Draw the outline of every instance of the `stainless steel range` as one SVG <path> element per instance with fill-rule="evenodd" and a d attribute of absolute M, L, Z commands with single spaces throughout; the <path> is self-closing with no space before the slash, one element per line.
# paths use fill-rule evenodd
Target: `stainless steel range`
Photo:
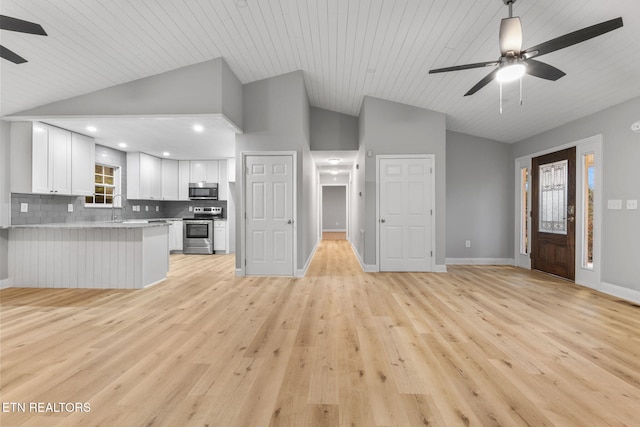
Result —
<path fill-rule="evenodd" d="M 194 207 L 194 217 L 183 218 L 183 254 L 213 254 L 213 220 L 222 216 L 222 207 Z"/>

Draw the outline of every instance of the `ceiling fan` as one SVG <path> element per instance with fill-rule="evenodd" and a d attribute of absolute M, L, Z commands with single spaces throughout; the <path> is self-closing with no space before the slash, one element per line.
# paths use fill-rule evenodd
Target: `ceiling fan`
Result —
<path fill-rule="evenodd" d="M 41 25 L 35 23 L 14 18 L 2 15 L 0 15 L 0 29 L 37 35 L 47 36 L 47 34 Z M 0 45 L 0 57 L 16 64 L 24 63 L 28 61 L 19 55 L 4 46 Z"/>
<path fill-rule="evenodd" d="M 493 66 L 498 66 L 468 91 L 464 96 L 472 95 L 496 78 L 501 83 L 519 79 L 525 74 L 553 81 L 557 80 L 566 74 L 557 68 L 545 63 L 532 59 L 579 43 L 614 30 L 623 26 L 623 22 L 621 17 L 590 26 L 564 35 L 523 50 L 522 45 L 522 29 L 519 17 L 513 17 L 512 7 L 516 0 L 502 0 L 509 9 L 509 17 L 502 19 L 499 34 L 499 41 L 501 56 L 497 61 L 490 61 L 442 68 L 430 70 L 429 74 Z"/>

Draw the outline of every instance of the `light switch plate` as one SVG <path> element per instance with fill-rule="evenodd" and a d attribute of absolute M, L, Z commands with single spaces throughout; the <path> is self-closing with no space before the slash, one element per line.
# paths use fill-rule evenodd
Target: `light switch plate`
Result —
<path fill-rule="evenodd" d="M 159 212 L 159 206 L 155 206 L 155 211 L 158 212 Z"/>
<path fill-rule="evenodd" d="M 28 211 L 28 203 L 21 203 L 20 206 L 20 212 L 23 213 L 27 213 Z"/>
<path fill-rule="evenodd" d="M 607 208 L 610 210 L 621 210 L 622 208 L 622 200 L 618 199 L 614 199 L 612 200 L 608 200 Z"/>
<path fill-rule="evenodd" d="M 638 208 L 638 201 L 637 199 L 635 200 L 627 200 L 626 205 L 627 210 L 637 210 Z"/>
<path fill-rule="evenodd" d="M 145 211 L 149 211 L 149 207 L 147 204 L 145 207 Z"/>
<path fill-rule="evenodd" d="M 74 211 L 74 205 L 72 204 L 68 204 L 68 212 L 70 213 Z"/>

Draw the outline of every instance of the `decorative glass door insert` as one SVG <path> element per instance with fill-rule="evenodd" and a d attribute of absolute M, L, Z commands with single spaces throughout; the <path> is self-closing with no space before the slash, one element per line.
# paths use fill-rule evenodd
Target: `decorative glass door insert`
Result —
<path fill-rule="evenodd" d="M 539 184 L 540 188 L 539 215 L 539 232 L 559 234 L 567 234 L 567 210 L 568 176 L 568 164 L 567 160 L 563 160 L 557 162 L 541 165 L 539 167 Z"/>

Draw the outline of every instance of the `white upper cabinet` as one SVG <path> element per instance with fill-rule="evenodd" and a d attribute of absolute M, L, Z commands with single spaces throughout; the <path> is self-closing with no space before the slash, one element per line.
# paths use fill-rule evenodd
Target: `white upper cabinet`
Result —
<path fill-rule="evenodd" d="M 162 195 L 162 200 L 179 200 L 179 164 L 177 160 L 161 159 L 161 169 L 162 181 L 161 185 Z"/>
<path fill-rule="evenodd" d="M 235 182 L 236 180 L 236 175 L 235 177 L 236 171 L 236 159 L 234 158 L 230 158 L 228 159 L 227 160 L 227 169 L 228 182 Z"/>
<path fill-rule="evenodd" d="M 40 124 L 36 124 L 33 128 L 32 173 L 32 192 L 37 193 L 45 193 L 59 195 L 72 195 L 71 167 L 72 159 L 72 153 L 71 132 L 66 130 Z"/>
<path fill-rule="evenodd" d="M 219 182 L 219 169 L 218 160 L 208 160 L 204 161 L 190 161 L 190 182 Z"/>
<path fill-rule="evenodd" d="M 178 172 L 179 176 L 178 178 L 179 194 L 178 200 L 189 200 L 188 189 L 188 185 L 190 181 L 190 161 L 186 160 L 179 160 L 179 170 Z"/>
<path fill-rule="evenodd" d="M 161 159 L 144 153 L 136 152 L 129 152 L 127 155 L 127 199 L 152 200 L 162 200 L 162 163 Z"/>
<path fill-rule="evenodd" d="M 72 152 L 71 176 L 72 182 L 71 187 L 73 195 L 80 195 L 89 196 L 94 194 L 95 188 L 94 184 L 95 182 L 94 174 L 95 166 L 95 143 L 93 139 L 87 136 L 75 133 L 72 133 L 71 138 Z"/>
<path fill-rule="evenodd" d="M 38 122 L 12 122 L 11 127 L 11 147 L 10 152 L 11 166 L 11 192 L 18 193 L 32 193 L 62 195 L 91 195 L 94 191 L 95 142 L 92 138 Z"/>
<path fill-rule="evenodd" d="M 228 200 L 228 185 L 227 164 L 227 160 L 219 160 L 219 174 L 218 197 L 219 200 Z"/>

